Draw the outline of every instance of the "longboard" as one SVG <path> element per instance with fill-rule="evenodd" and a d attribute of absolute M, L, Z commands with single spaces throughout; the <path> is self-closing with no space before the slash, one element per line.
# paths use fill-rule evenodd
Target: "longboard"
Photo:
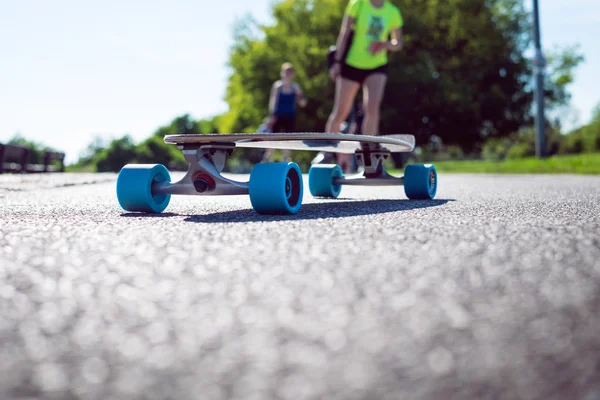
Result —
<path fill-rule="evenodd" d="M 249 195 L 252 206 L 258 214 L 296 214 L 300 209 L 304 193 L 304 181 L 300 167 L 295 162 L 259 163 L 253 167 L 248 181 L 239 181 L 226 177 L 222 173 L 227 157 L 231 155 L 236 147 L 320 151 L 340 153 L 354 153 L 358 164 L 365 170 L 357 176 L 345 176 L 337 164 L 313 164 L 308 171 L 308 190 L 313 197 L 337 198 L 343 185 L 386 186 L 402 185 L 408 199 L 433 199 L 437 190 L 437 172 L 433 165 L 407 165 L 403 177 L 395 177 L 388 174 L 384 167 L 384 160 L 393 152 L 408 152 L 414 149 L 415 142 L 413 135 L 396 135 L 374 136 L 325 133 L 281 133 L 276 134 L 197 134 L 164 136 L 164 142 L 177 145 L 189 163 L 187 173 L 179 180 L 172 183 L 169 171 L 163 164 L 127 164 L 121 169 L 117 181 L 117 198 L 123 210 L 153 213 L 162 212 L 167 206 L 172 195 Z"/>
<path fill-rule="evenodd" d="M 210 144 L 235 143 L 235 147 L 246 148 L 323 151 L 327 152 L 352 154 L 368 145 L 380 145 L 390 153 L 409 152 L 415 148 L 415 139 L 413 135 L 406 135 L 402 134 L 375 136 L 332 133 L 306 133 L 287 133 L 265 134 L 242 133 L 228 134 L 195 134 L 167 135 L 164 139 L 165 143 L 178 145 L 193 144 Z"/>

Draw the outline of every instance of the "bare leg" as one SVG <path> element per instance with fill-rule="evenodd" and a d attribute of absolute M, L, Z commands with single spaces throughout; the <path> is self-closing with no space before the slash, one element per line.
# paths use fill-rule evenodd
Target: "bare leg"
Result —
<path fill-rule="evenodd" d="M 379 73 L 368 76 L 366 80 L 363 88 L 364 106 L 365 114 L 362 127 L 362 133 L 365 135 L 379 135 L 380 106 L 382 101 L 386 83 L 387 81 L 387 75 Z"/>
<path fill-rule="evenodd" d="M 347 117 L 349 113 L 355 97 L 360 85 L 359 83 L 339 77 L 336 81 L 336 87 L 334 105 L 332 112 L 328 119 L 326 127 L 326 132 L 339 132 L 341 125 Z M 338 163 L 344 172 L 349 171 L 351 155 L 341 154 L 337 154 Z"/>
<path fill-rule="evenodd" d="M 274 149 L 266 149 L 263 155 L 261 162 L 271 162 L 273 161 L 273 157 Z"/>

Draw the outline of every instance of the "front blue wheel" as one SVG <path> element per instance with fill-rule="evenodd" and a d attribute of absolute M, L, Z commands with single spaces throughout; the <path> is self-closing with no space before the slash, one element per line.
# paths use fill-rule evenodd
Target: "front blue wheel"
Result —
<path fill-rule="evenodd" d="M 127 164 L 121 170 L 118 176 L 116 185 L 117 197 L 119 203 L 122 208 L 127 211 L 137 211 L 151 213 L 159 213 L 163 211 L 169 203 L 171 194 L 152 194 L 152 184 L 155 182 L 169 182 L 171 178 L 169 172 L 165 166 L 161 164 Z"/>
<path fill-rule="evenodd" d="M 294 214 L 298 212 L 301 207 L 303 195 L 303 183 L 301 170 L 297 164 L 292 162 L 281 162 L 277 163 L 262 163 L 255 165 L 251 172 L 248 188 L 251 203 L 255 211 L 261 214 Z"/>
<path fill-rule="evenodd" d="M 326 197 L 337 198 L 341 191 L 341 185 L 334 184 L 334 178 L 343 176 L 343 172 L 340 166 L 336 164 L 315 164 L 309 169 L 308 180 L 309 190 L 312 196 L 317 197 Z"/>
<path fill-rule="evenodd" d="M 411 164 L 406 166 L 404 173 L 404 188 L 406 196 L 410 199 L 432 199 L 436 196 L 438 181 L 437 172 L 435 166 L 431 164 Z"/>

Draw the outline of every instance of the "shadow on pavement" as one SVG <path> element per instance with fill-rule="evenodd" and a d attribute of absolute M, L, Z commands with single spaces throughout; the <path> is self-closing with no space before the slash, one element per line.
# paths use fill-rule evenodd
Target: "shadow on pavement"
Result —
<path fill-rule="evenodd" d="M 169 217 L 184 216 L 181 214 L 167 212 L 161 213 L 154 213 L 134 212 L 127 212 L 129 213 L 124 213 L 120 215 L 121 217 L 152 218 L 164 218 Z"/>
<path fill-rule="evenodd" d="M 322 203 L 316 203 L 304 204 L 298 213 L 294 215 L 259 215 L 252 209 L 240 210 L 190 216 L 184 220 L 187 222 L 206 223 L 231 222 L 252 222 L 299 220 L 305 220 L 327 218 L 337 218 L 368 215 L 433 207 L 442 205 L 455 200 L 387 200 L 383 199 L 381 200 L 345 201 L 342 202 L 330 201 Z"/>

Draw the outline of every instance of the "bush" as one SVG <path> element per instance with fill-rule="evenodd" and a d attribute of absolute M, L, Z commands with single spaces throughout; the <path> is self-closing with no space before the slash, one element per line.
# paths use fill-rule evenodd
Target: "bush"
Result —
<path fill-rule="evenodd" d="M 588 153 L 600 151 L 600 123 L 599 126 L 588 125 L 583 127 L 564 136 L 559 150 L 560 154 L 571 154 Z"/>
<path fill-rule="evenodd" d="M 507 158 L 512 159 L 530 157 L 535 155 L 535 145 L 529 141 L 523 141 L 515 143 L 508 151 Z"/>
<path fill-rule="evenodd" d="M 483 146 L 482 151 L 482 155 L 483 159 L 496 161 L 503 160 L 508 152 L 511 145 L 511 140 L 505 137 L 503 138 L 491 138 L 486 141 Z"/>
<path fill-rule="evenodd" d="M 586 126 L 582 130 L 582 147 L 584 152 L 593 152 L 600 151 L 600 119 Z"/>
<path fill-rule="evenodd" d="M 594 111 L 590 123 L 579 128 L 564 136 L 560 151 L 561 154 L 575 154 L 584 152 L 588 153 L 600 151 L 600 105 L 598 105 Z"/>
<path fill-rule="evenodd" d="M 577 154 L 583 152 L 583 137 L 580 130 L 578 130 L 565 135 L 564 135 L 562 139 L 559 151 L 559 154 Z"/>
<path fill-rule="evenodd" d="M 459 160 L 464 159 L 464 151 L 458 146 L 454 145 L 450 145 L 446 150 L 449 158 L 452 160 Z"/>
<path fill-rule="evenodd" d="M 127 135 L 119 139 L 113 140 L 108 147 L 99 153 L 96 160 L 96 170 L 99 172 L 118 172 L 125 165 L 135 160 L 136 154 L 136 148 L 130 136 Z"/>
<path fill-rule="evenodd" d="M 181 151 L 177 149 L 175 145 L 165 143 L 163 139 L 157 136 L 152 136 L 138 145 L 135 150 L 136 154 L 134 162 L 139 163 L 159 163 L 165 165 L 167 168 L 177 170 L 186 169 L 187 163 L 185 160 Z"/>

